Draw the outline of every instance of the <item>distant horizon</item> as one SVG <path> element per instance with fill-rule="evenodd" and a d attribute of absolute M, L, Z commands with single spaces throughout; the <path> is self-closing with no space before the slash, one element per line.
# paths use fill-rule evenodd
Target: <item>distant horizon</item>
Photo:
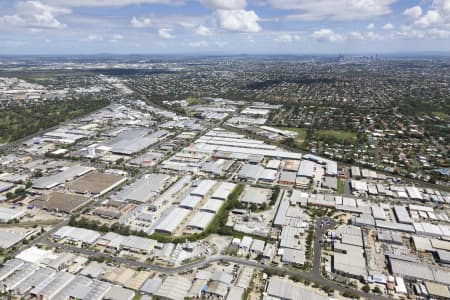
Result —
<path fill-rule="evenodd" d="M 408 56 L 431 56 L 435 55 L 444 56 L 450 56 L 450 51 L 442 51 L 436 50 L 434 51 L 414 51 L 382 52 L 341 52 L 329 53 L 325 52 L 307 53 L 243 53 L 231 53 L 205 52 L 189 53 L 185 52 L 175 53 L 141 53 L 137 52 L 123 53 L 104 52 L 82 53 L 33 53 L 25 54 L 21 53 L 15 54 L 10 53 L 0 54 L 0 57 L 56 57 L 79 56 L 165 56 L 169 57 L 178 56 L 187 56 L 196 57 L 213 56 L 224 57 L 228 56 L 232 57 L 243 56 L 270 56 L 274 57 L 291 56 L 397 56 L 401 55 Z"/>

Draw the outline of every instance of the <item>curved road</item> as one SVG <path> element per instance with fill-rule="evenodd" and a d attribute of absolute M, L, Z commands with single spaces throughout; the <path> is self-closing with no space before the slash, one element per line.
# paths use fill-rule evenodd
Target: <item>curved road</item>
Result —
<path fill-rule="evenodd" d="M 271 271 L 292 276 L 296 276 L 322 286 L 328 286 L 339 292 L 351 292 L 356 295 L 369 299 L 382 300 L 387 300 L 391 298 L 373 294 L 367 294 L 362 291 L 345 286 L 325 278 L 321 277 L 321 248 L 320 241 L 323 234 L 330 228 L 334 226 L 334 220 L 327 218 L 322 218 L 316 221 L 316 228 L 314 242 L 313 270 L 307 272 L 280 267 L 275 267 L 257 262 L 248 260 L 244 258 L 221 255 L 213 255 L 199 261 L 190 263 L 176 267 L 165 267 L 147 262 L 141 262 L 126 258 L 118 257 L 105 253 L 100 253 L 96 251 L 84 248 L 81 248 L 65 244 L 60 244 L 50 241 L 47 237 L 51 234 L 49 232 L 34 241 L 43 243 L 53 248 L 65 251 L 93 257 L 98 257 L 110 260 L 118 264 L 126 265 L 136 268 L 141 268 L 167 274 L 173 274 L 182 273 L 206 266 L 215 262 L 226 262 L 248 266 L 260 269 L 267 269 Z"/>

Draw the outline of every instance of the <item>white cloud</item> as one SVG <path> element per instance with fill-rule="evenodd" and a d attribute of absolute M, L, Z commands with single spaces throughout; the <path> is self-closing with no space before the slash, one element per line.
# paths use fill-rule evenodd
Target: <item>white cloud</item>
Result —
<path fill-rule="evenodd" d="M 450 30 L 440 29 L 432 29 L 428 31 L 428 36 L 429 36 L 434 39 L 449 39 L 450 37 Z"/>
<path fill-rule="evenodd" d="M 317 40 L 319 41 L 332 42 L 340 42 L 344 40 L 344 37 L 341 35 L 334 32 L 333 30 L 324 28 L 325 29 L 321 29 L 312 33 L 312 37 Z"/>
<path fill-rule="evenodd" d="M 371 40 L 382 40 L 384 39 L 383 36 L 380 35 L 374 32 L 370 31 L 371 32 L 367 32 L 366 37 L 366 39 Z"/>
<path fill-rule="evenodd" d="M 247 5 L 247 4 L 246 0 L 202 0 L 202 3 L 206 6 L 214 9 L 231 10 L 236 10 L 245 9 Z"/>
<path fill-rule="evenodd" d="M 161 38 L 166 39 L 171 39 L 175 38 L 172 33 L 172 29 L 166 28 L 163 28 L 159 29 L 158 33 Z"/>
<path fill-rule="evenodd" d="M 384 25 L 383 28 L 385 30 L 392 30 L 396 27 L 391 23 L 388 23 Z"/>
<path fill-rule="evenodd" d="M 206 36 L 210 36 L 214 34 L 213 30 L 212 29 L 207 27 L 203 25 L 201 25 L 196 28 L 194 33 L 197 35 Z"/>
<path fill-rule="evenodd" d="M 231 31 L 242 32 L 257 32 L 261 31 L 261 26 L 257 23 L 260 19 L 254 11 L 238 10 L 217 10 L 216 15 L 219 26 L 223 29 Z"/>
<path fill-rule="evenodd" d="M 364 40 L 366 39 L 364 35 L 361 32 L 357 31 L 353 31 L 353 32 L 348 33 L 349 39 L 360 40 Z"/>
<path fill-rule="evenodd" d="M 434 0 L 432 6 L 436 9 L 442 12 L 443 15 L 450 16 L 450 1 L 448 0 Z"/>
<path fill-rule="evenodd" d="M 117 42 L 123 39 L 124 37 L 120 34 L 116 34 L 112 35 L 112 36 L 110 40 L 112 42 Z"/>
<path fill-rule="evenodd" d="M 190 47 L 197 48 L 205 48 L 209 46 L 208 42 L 204 41 L 193 41 L 195 42 L 190 42 L 189 45 Z"/>
<path fill-rule="evenodd" d="M 39 1 L 28 1 L 24 2 L 18 2 L 16 6 L 16 13 L 12 15 L 0 16 L 0 25 L 7 26 L 24 27 L 34 29 L 60 29 L 66 27 L 66 25 L 60 22 L 57 18 L 57 16 L 71 13 L 70 9 L 47 5 Z"/>
<path fill-rule="evenodd" d="M 419 18 L 422 14 L 422 8 L 419 6 L 415 6 L 410 8 L 409 8 L 404 11 L 403 14 L 404 15 L 413 19 L 415 19 Z"/>
<path fill-rule="evenodd" d="M 301 38 L 300 36 L 296 34 L 284 33 L 280 35 L 275 39 L 275 41 L 285 43 L 291 43 L 295 41 L 299 41 Z"/>
<path fill-rule="evenodd" d="M 53 4 L 57 4 L 61 6 L 76 7 L 122 7 L 130 5 L 147 4 L 160 4 L 175 5 L 184 3 L 184 0 L 43 0 L 47 3 Z"/>
<path fill-rule="evenodd" d="M 103 37 L 101 35 L 92 34 L 88 35 L 85 39 L 82 40 L 85 41 L 91 41 L 89 42 L 96 41 L 103 41 Z"/>
<path fill-rule="evenodd" d="M 448 30 L 450 27 L 450 0 L 434 0 L 432 3 L 431 8 L 423 15 L 414 22 L 414 25 L 418 26 L 422 28 L 432 28 L 444 30 Z"/>
<path fill-rule="evenodd" d="M 380 35 L 372 31 L 367 31 L 369 32 L 363 33 L 358 31 L 354 31 L 347 34 L 344 39 L 346 38 L 352 40 L 368 41 L 373 40 L 381 40 L 385 39 Z"/>
<path fill-rule="evenodd" d="M 391 5 L 398 0 L 317 0 L 313 1 L 309 0 L 267 0 L 268 3 L 274 7 L 280 9 L 297 11 L 290 16 L 291 19 L 316 20 L 329 19 L 341 21 L 358 20 L 365 20 L 389 14 L 392 12 Z"/>
<path fill-rule="evenodd" d="M 221 48 L 222 48 L 228 45 L 228 43 L 224 41 L 216 41 L 215 44 L 217 46 Z"/>
<path fill-rule="evenodd" d="M 415 25 L 426 28 L 432 26 L 440 24 L 443 21 L 441 16 L 438 11 L 434 10 L 429 10 L 429 11 L 415 22 Z"/>
<path fill-rule="evenodd" d="M 370 23 L 369 25 L 368 23 L 367 29 L 374 29 L 375 28 L 375 24 L 374 23 Z"/>
<path fill-rule="evenodd" d="M 130 22 L 131 26 L 135 28 L 143 28 L 148 27 L 152 25 L 151 19 L 147 18 L 136 18 L 134 15 Z"/>

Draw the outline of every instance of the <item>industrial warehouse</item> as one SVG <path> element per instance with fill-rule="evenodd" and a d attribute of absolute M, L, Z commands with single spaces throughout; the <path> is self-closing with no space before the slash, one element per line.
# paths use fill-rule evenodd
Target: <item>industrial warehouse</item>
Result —
<path fill-rule="evenodd" d="M 301 154 L 284 149 L 282 144 L 251 137 L 231 126 L 220 126 L 217 122 L 242 121 L 258 123 L 272 109 L 270 104 L 254 104 L 243 109 L 235 120 L 222 116 L 220 110 L 210 112 L 207 105 L 196 106 L 209 120 L 181 116 L 135 100 L 119 105 L 112 105 L 57 131 L 48 132 L 42 139 L 25 141 L 23 157 L 9 157 L 2 162 L 9 169 L 0 175 L 0 194 L 4 199 L 0 209 L 0 222 L 6 225 L 0 232 L 1 249 L 12 256 L 0 268 L 2 291 L 25 297 L 48 299 L 186 299 L 241 299 L 247 295 L 253 299 L 335 299 L 365 297 L 367 288 L 378 296 L 399 299 L 411 296 L 445 299 L 450 292 L 450 219 L 444 206 L 450 202 L 449 194 L 437 188 L 425 187 L 362 167 L 350 166 L 313 154 Z M 260 129 L 281 139 L 295 135 L 266 126 Z M 214 100 L 225 106 L 235 106 L 225 100 Z M 233 108 L 225 112 L 230 115 L 240 110 Z"/>

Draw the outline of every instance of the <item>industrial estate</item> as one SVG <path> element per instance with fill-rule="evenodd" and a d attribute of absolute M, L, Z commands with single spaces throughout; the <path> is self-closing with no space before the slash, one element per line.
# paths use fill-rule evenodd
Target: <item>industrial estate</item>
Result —
<path fill-rule="evenodd" d="M 204 83 L 201 95 L 171 98 L 177 87 L 186 83 L 172 79 L 193 70 L 189 63 L 140 63 L 135 78 L 124 72 L 130 65 L 95 61 L 68 65 L 51 62 L 35 67 L 4 63 L 0 87 L 0 101 L 2 106 L 0 172 L 0 252 L 3 262 L 0 268 L 0 292 L 8 299 L 88 300 L 113 299 L 231 299 L 297 300 L 333 299 L 450 299 L 450 234 L 448 168 L 448 134 L 437 138 L 450 124 L 446 113 L 430 115 L 426 125 L 419 126 L 421 116 L 410 117 L 397 109 L 391 119 L 380 112 L 370 115 L 360 106 L 352 112 L 334 108 L 327 101 L 319 108 L 306 103 L 244 97 L 218 96 L 213 84 L 209 91 Z M 392 69 L 401 63 L 367 59 L 329 62 L 328 58 L 316 68 L 371 68 Z M 314 82 L 295 82 L 305 91 L 322 99 L 339 98 L 340 91 L 325 89 L 330 96 L 324 98 Z M 394 83 L 390 82 L 373 102 L 360 100 L 363 105 L 390 106 L 389 91 Z M 148 94 L 164 88 L 158 83 L 149 83 L 154 77 L 167 82 L 163 92 L 156 97 Z M 428 142 L 413 156 L 414 142 L 421 136 Z M 267 61 L 243 66 L 263 76 L 254 69 L 264 65 Z M 440 126 L 439 133 L 427 131 L 433 120 Z M 273 96 L 284 83 L 274 83 L 278 87 L 266 92 Z M 347 102 L 355 101 L 361 90 L 355 95 L 349 92 Z M 446 93 L 444 102 L 449 100 L 448 76 L 446 72 Z M 330 121 L 321 132 L 316 122 L 325 122 Z M 282 90 L 284 94 L 295 83 L 289 83 Z M 343 127 L 354 123 L 356 132 Z M 40 115 L 41 105 L 50 112 Z M 197 78 L 203 78 L 203 65 L 200 70 Z M 72 109 L 68 103 L 76 103 L 78 109 Z M 287 71 L 294 66 L 287 62 Z"/>

